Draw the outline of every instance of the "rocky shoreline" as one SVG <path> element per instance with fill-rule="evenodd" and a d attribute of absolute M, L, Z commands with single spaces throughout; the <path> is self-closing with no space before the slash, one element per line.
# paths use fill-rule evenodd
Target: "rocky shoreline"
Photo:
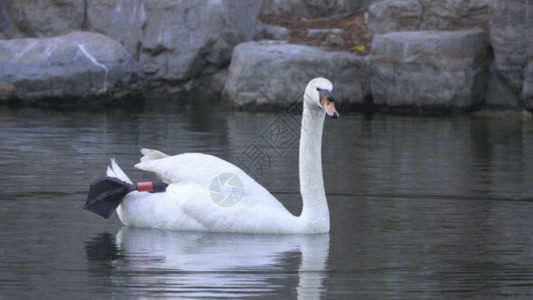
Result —
<path fill-rule="evenodd" d="M 243 109 L 282 109 L 299 96 L 301 88 L 310 77 L 323 76 L 330 78 L 336 86 L 338 102 L 359 110 L 410 111 L 473 111 L 482 108 L 501 110 L 533 110 L 533 30 L 533 3 L 516 0 L 464 0 L 451 3 L 434 0 L 333 1 L 328 3 L 310 0 L 277 1 L 215 0 L 187 1 L 93 0 L 23 1 L 0 2 L 0 103 L 21 104 L 36 106 L 83 106 L 120 101 L 121 105 L 137 102 L 168 101 L 182 97 L 191 100 L 207 98 L 223 100 Z"/>

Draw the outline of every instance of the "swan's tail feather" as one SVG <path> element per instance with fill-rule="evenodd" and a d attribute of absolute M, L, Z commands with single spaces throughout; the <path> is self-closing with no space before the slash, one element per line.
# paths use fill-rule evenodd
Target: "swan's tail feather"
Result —
<path fill-rule="evenodd" d="M 142 162 L 150 160 L 153 160 L 160 159 L 168 157 L 168 155 L 164 153 L 157 150 L 147 149 L 148 148 L 143 148 L 142 150 L 141 148 L 141 152 L 144 156 L 139 160 Z"/>
<path fill-rule="evenodd" d="M 120 167 L 117 162 L 114 158 L 111 158 L 111 165 L 107 167 L 107 170 L 106 175 L 108 176 L 117 178 L 128 183 L 133 184 L 131 180 Z"/>

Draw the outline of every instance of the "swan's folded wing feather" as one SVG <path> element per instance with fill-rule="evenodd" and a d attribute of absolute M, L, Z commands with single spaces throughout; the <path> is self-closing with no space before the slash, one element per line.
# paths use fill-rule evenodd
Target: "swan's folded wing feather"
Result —
<path fill-rule="evenodd" d="M 143 155 L 140 160 L 141 162 L 143 161 L 159 159 L 168 157 L 168 155 L 160 151 L 144 148 L 140 150 Z"/>
<path fill-rule="evenodd" d="M 154 173 L 164 182 L 168 184 L 175 183 L 182 183 L 191 182 L 207 188 L 213 179 L 223 173 L 232 173 L 238 176 L 243 180 L 249 176 L 238 167 L 226 161 L 211 155 L 196 153 L 187 153 L 179 155 L 150 159 L 144 159 L 135 166 L 136 168 Z"/>
<path fill-rule="evenodd" d="M 137 168 L 154 173 L 167 184 L 176 184 L 177 194 L 191 215 L 200 223 L 206 226 L 214 226 L 209 224 L 212 216 L 207 215 L 215 214 L 224 218 L 226 213 L 235 209 L 244 209 L 243 213 L 251 213 L 250 218 L 261 216 L 262 211 L 275 210 L 282 214 L 291 215 L 281 203 L 267 190 L 238 167 L 224 160 L 211 155 L 196 153 L 187 153 L 178 155 L 142 161 L 136 165 Z M 213 200 L 210 195 L 211 185 L 220 175 L 226 173 L 236 175 L 243 183 L 243 194 L 238 206 L 230 208 L 222 208 L 214 204 Z M 244 207 L 248 207 L 247 211 Z"/>

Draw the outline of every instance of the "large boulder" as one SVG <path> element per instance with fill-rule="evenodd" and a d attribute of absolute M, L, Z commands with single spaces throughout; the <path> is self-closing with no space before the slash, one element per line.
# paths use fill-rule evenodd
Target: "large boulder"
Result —
<path fill-rule="evenodd" d="M 300 100 L 305 86 L 314 77 L 325 77 L 331 80 L 335 86 L 337 103 L 363 104 L 366 96 L 370 94 L 366 59 L 362 57 L 343 52 L 324 51 L 310 46 L 297 45 L 274 41 L 240 43 L 234 50 L 227 80 L 223 93 L 223 98 L 240 107 L 269 108 L 283 108 L 289 106 L 292 102 Z"/>
<path fill-rule="evenodd" d="M 150 79 L 181 81 L 189 79 L 205 71 L 208 72 L 213 69 L 217 69 L 229 63 L 233 47 L 241 42 L 251 40 L 255 35 L 260 4 L 255 1 L 240 1 L 236 3 L 228 1 L 203 0 L 205 1 L 153 1 L 145 4 L 146 22 L 141 46 L 140 61 L 143 76 Z"/>
<path fill-rule="evenodd" d="M 119 43 L 101 34 L 85 32 L 75 32 L 64 36 L 37 39 L 33 38 L 6 40 L 0 41 L 0 80 L 3 84 L 4 93 L 0 93 L 0 100 L 11 100 L 16 99 L 29 103 L 44 99 L 56 100 L 58 99 L 78 101 L 89 98 L 114 98 L 123 96 L 130 91 L 131 86 L 136 80 L 136 65 L 131 56 Z"/>
<path fill-rule="evenodd" d="M 519 95 L 524 103 L 529 109 L 533 109 L 533 1 L 503 0 L 493 0 L 491 6 L 490 22 L 491 42 L 494 49 L 495 57 L 495 71 L 503 82 L 517 94 Z"/>
<path fill-rule="evenodd" d="M 492 0 L 384 0 L 372 4 L 369 8 L 369 15 L 368 26 L 369 30 L 375 34 L 387 33 L 396 31 L 443 30 L 453 30 L 477 27 L 488 27 L 488 7 Z"/>
<path fill-rule="evenodd" d="M 481 30 L 457 31 L 445 31 L 398 32 L 374 36 L 370 58 L 370 78 L 375 105 L 400 108 L 445 109 L 466 109 L 481 104 L 486 95 L 488 71 L 492 57 L 490 48 L 488 32 Z"/>

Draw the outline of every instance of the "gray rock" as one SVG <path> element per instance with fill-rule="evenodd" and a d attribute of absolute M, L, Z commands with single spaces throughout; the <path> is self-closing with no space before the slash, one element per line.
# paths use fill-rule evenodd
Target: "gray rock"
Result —
<path fill-rule="evenodd" d="M 491 0 L 447 0 L 443 1 L 437 0 L 386 0 L 370 4 L 368 26 L 369 30 L 375 34 L 385 33 L 399 31 L 442 30 L 453 30 L 478 27 L 486 27 L 488 24 L 488 6 Z"/>
<path fill-rule="evenodd" d="M 489 4 L 494 0 L 420 0 L 424 10 L 422 26 L 422 30 L 459 30 L 470 29 L 479 27 L 486 28 L 488 27 Z"/>
<path fill-rule="evenodd" d="M 502 82 L 499 77 L 496 73 L 492 72 L 488 80 L 488 88 L 486 100 L 483 106 L 484 108 L 494 110 L 517 110 L 521 109 L 521 105 L 520 101 L 519 96 L 515 93 L 507 86 Z"/>
<path fill-rule="evenodd" d="M 372 33 L 377 34 L 400 31 L 416 31 L 420 26 L 423 13 L 423 8 L 419 1 L 420 0 L 405 0 L 401 1 L 397 0 L 388 0 L 375 3 L 369 6 L 367 27 Z"/>
<path fill-rule="evenodd" d="M 332 34 L 328 34 L 325 41 L 328 45 L 333 46 L 338 46 L 343 47 L 345 46 L 345 42 L 343 38 L 339 35 Z"/>
<path fill-rule="evenodd" d="M 138 0 L 93 0 L 87 2 L 85 27 L 90 31 L 105 33 L 108 36 L 118 41 L 136 58 L 138 58 L 138 53 L 144 34 L 143 26 L 146 26 L 147 16 L 145 5 L 149 5 L 148 1 Z"/>
<path fill-rule="evenodd" d="M 282 40 L 282 41 L 291 39 L 290 38 L 290 31 L 288 28 L 276 25 L 267 24 L 263 24 L 263 28 L 260 33 L 259 31 L 258 34 L 257 39 L 260 40 L 264 39 L 269 40 Z"/>
<path fill-rule="evenodd" d="M 273 15 L 289 13 L 309 17 L 319 17 L 344 14 L 347 13 L 352 12 L 366 8 L 370 3 L 377 0 L 328 0 L 263 0 L 262 5 L 261 14 L 266 15 Z"/>
<path fill-rule="evenodd" d="M 321 76 L 329 79 L 335 84 L 337 103 L 362 104 L 370 92 L 367 74 L 367 64 L 365 58 L 344 52 L 323 51 L 309 46 L 289 44 L 272 41 L 259 41 L 239 44 L 234 50 L 227 81 L 223 93 L 223 99 L 242 107 L 270 108 L 274 107 L 284 108 L 301 99 L 303 89 L 310 79 Z"/>
<path fill-rule="evenodd" d="M 61 37 L 36 39 L 32 38 L 18 39 L 0 41 L 0 81 L 13 86 L 15 90 L 9 95 L 4 96 L 5 93 L 0 93 L 0 100 L 8 100 L 14 98 L 30 103 L 42 99 L 53 99 L 57 98 L 74 99 L 82 99 L 94 97 L 118 97 L 128 92 L 131 86 L 136 80 L 136 66 L 129 53 L 117 42 L 101 34 L 84 32 L 75 32 Z"/>
<path fill-rule="evenodd" d="M 339 35 L 343 33 L 344 31 L 343 29 L 337 28 L 308 28 L 307 31 L 307 36 L 310 37 L 333 35 Z"/>
<path fill-rule="evenodd" d="M 260 25 L 257 18 L 259 11 L 260 3 L 256 1 L 217 1 L 213 0 L 191 1 L 158 1 L 143 2 L 146 20 L 143 26 L 143 35 L 139 45 L 139 63 L 142 71 L 140 75 L 149 89 L 157 88 L 158 92 L 169 94 L 205 95 L 205 91 L 211 91 L 204 88 L 206 82 L 211 82 L 210 76 L 218 74 L 228 66 L 233 48 L 240 42 L 253 40 Z M 211 97 L 219 97 L 221 90 L 212 92 Z"/>
<path fill-rule="evenodd" d="M 45 0 L 25 0 L 11 1 L 0 1 L 0 31 L 4 33 L 5 38 L 42 37 L 47 37 L 61 35 L 74 31 L 82 29 L 85 21 L 85 6 L 87 1 L 81 0 L 59 0 L 55 1 Z"/>
<path fill-rule="evenodd" d="M 341 35 L 345 30 L 338 28 L 308 28 L 307 31 L 307 36 L 310 37 L 319 38 L 324 39 L 327 45 L 332 46 L 338 46 L 343 47 L 345 44 L 345 42 Z"/>
<path fill-rule="evenodd" d="M 495 57 L 495 70 L 501 80 L 517 94 L 518 94 L 529 109 L 533 109 L 533 93 L 532 89 L 533 77 L 533 29 L 533 2 L 520 0 L 493 0 L 491 7 L 490 21 L 491 43 L 494 49 Z"/>
<path fill-rule="evenodd" d="M 453 108 L 464 109 L 480 104 L 486 97 L 486 82 L 491 56 L 488 33 L 480 30 L 453 32 L 440 31 L 430 32 L 399 32 L 374 36 L 370 58 L 370 78 L 375 105 L 393 107 L 417 107 L 429 109 L 449 109 Z"/>

